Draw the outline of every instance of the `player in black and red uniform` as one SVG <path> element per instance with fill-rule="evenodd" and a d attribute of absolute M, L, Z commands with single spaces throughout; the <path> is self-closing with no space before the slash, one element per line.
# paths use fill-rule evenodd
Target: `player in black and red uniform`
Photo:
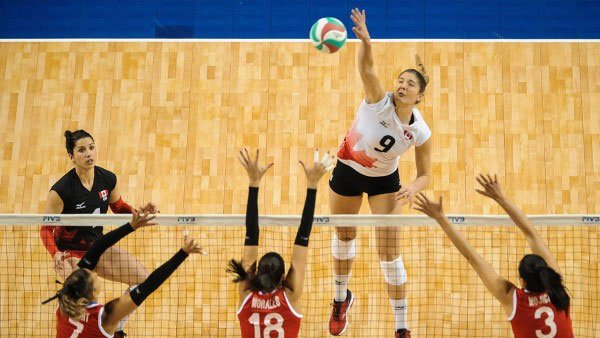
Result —
<path fill-rule="evenodd" d="M 245 148 L 240 154 L 239 160 L 247 170 L 250 182 L 246 219 L 246 237 L 241 261 L 230 260 L 228 271 L 235 275 L 234 282 L 238 283 L 239 305 L 237 313 L 240 324 L 242 338 L 265 338 L 278 337 L 297 338 L 302 317 L 300 300 L 303 290 L 309 239 L 314 215 L 317 185 L 321 177 L 329 170 L 333 168 L 333 158 L 327 153 L 319 163 L 317 151 L 315 161 L 313 168 L 308 168 L 301 162 L 307 178 L 307 194 L 300 226 L 295 240 L 289 272 L 285 275 L 285 264 L 283 258 L 277 252 L 270 252 L 261 257 L 257 265 L 259 233 L 257 195 L 261 178 L 273 164 L 263 167 L 258 165 L 258 150 L 253 161 Z"/>
<path fill-rule="evenodd" d="M 74 167 L 57 182 L 52 187 L 48 195 L 45 214 L 106 214 L 109 206 L 114 213 L 132 213 L 133 208 L 122 200 L 116 175 L 108 170 L 95 165 L 96 159 L 96 151 L 95 142 L 92 136 L 84 130 L 78 130 L 74 132 L 65 131 L 66 148 Z M 55 271 L 64 279 L 75 270 L 80 259 L 97 239 L 102 236 L 103 227 L 99 226 L 94 227 L 42 226 L 40 232 L 41 238 L 47 250 L 54 258 Z M 97 270 L 98 275 L 109 280 L 124 283 L 130 286 L 129 290 L 147 278 L 148 272 L 136 257 L 117 247 L 111 247 L 98 263 Z M 158 213 L 157 207 L 150 203 L 150 213 Z"/>
<path fill-rule="evenodd" d="M 484 189 L 476 191 L 494 200 L 505 210 L 512 220 L 523 232 L 533 253 L 524 256 L 519 265 L 519 272 L 522 288 L 519 288 L 499 275 L 470 245 L 462 234 L 448 221 L 443 212 L 441 196 L 438 204 L 431 201 L 423 194 L 418 195 L 417 209 L 423 212 L 437 221 L 453 243 L 461 253 L 470 263 L 484 283 L 486 287 L 500 302 L 504 308 L 512 327 L 515 338 L 574 338 L 570 314 L 570 298 L 562 282 L 562 277 L 556 260 L 547 247 L 539 234 L 522 211 L 504 196 L 496 177 L 480 175 L 477 179 Z"/>
<path fill-rule="evenodd" d="M 74 132 L 65 131 L 66 148 L 74 167 L 57 182 L 52 187 L 48 195 L 45 214 L 106 214 L 109 206 L 114 213 L 132 213 L 132 207 L 122 200 L 116 175 L 108 170 L 95 165 L 96 159 L 96 149 L 93 137 L 84 130 L 78 130 Z M 56 272 L 64 278 L 77 268 L 77 263 L 94 241 L 102 235 L 103 227 L 78 227 L 42 226 L 40 234 L 45 247 L 54 259 Z M 124 283 L 131 286 L 139 283 L 147 277 L 147 272 L 144 266 L 133 256 L 121 249 L 115 247 L 110 249 L 99 263 L 97 270 L 100 276 L 110 280 Z M 150 204 L 154 214 L 158 211 L 154 205 Z"/>
<path fill-rule="evenodd" d="M 99 303 L 97 297 L 102 288 L 98 276 L 94 271 L 103 253 L 122 238 L 139 228 L 151 225 L 150 221 L 154 218 L 147 213 L 154 208 L 148 205 L 138 212 L 134 212 L 131 222 L 120 227 L 95 240 L 93 244 L 78 263 L 78 268 L 68 276 L 61 290 L 53 297 L 44 302 L 45 304 L 54 299 L 58 298 L 59 306 L 56 311 L 57 321 L 57 338 L 86 338 L 113 337 L 120 321 L 131 313 L 177 269 L 190 253 L 202 253 L 202 248 L 192 240 L 185 235 L 183 247 L 169 260 L 158 268 L 144 281 L 128 293 L 103 305 Z"/>

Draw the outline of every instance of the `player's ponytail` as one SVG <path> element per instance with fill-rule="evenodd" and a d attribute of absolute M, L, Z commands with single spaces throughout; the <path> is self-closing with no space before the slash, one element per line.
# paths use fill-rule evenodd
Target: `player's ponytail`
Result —
<path fill-rule="evenodd" d="M 94 286 L 88 270 L 80 268 L 80 269 L 74 271 L 67 279 L 60 290 L 52 297 L 41 303 L 44 304 L 58 298 L 60 311 L 66 316 L 73 319 L 79 319 L 85 312 L 85 307 L 90 303 L 93 296 Z"/>
<path fill-rule="evenodd" d="M 534 293 L 547 292 L 553 305 L 559 310 L 564 311 L 568 309 L 570 305 L 570 298 L 565 287 L 562 283 L 562 276 L 553 269 L 549 267 L 547 263 L 540 255 L 530 254 L 524 256 L 519 265 L 519 273 L 521 277 L 526 283 L 527 290 Z"/>
<path fill-rule="evenodd" d="M 93 138 L 89 133 L 84 130 L 77 130 L 73 132 L 72 132 L 68 130 L 64 132 L 64 136 L 66 140 L 66 146 L 67 152 L 71 155 L 73 155 L 74 148 L 77 141 L 82 138 L 91 138 L 93 141 Z"/>
<path fill-rule="evenodd" d="M 267 293 L 273 291 L 281 285 L 286 287 L 292 291 L 292 287 L 284 280 L 282 281 L 285 271 L 285 263 L 282 257 L 277 253 L 273 252 L 269 252 L 262 257 L 258 263 L 254 263 L 249 270 L 245 270 L 241 262 L 233 259 L 229 261 L 227 270 L 226 271 L 234 275 L 233 283 L 248 282 L 248 288 L 252 291 L 259 291 Z"/>
<path fill-rule="evenodd" d="M 232 259 L 228 262 L 228 266 L 226 271 L 234 276 L 233 282 L 236 283 L 244 282 L 250 279 L 250 277 L 253 273 L 256 269 L 256 262 L 251 266 L 250 270 L 252 273 L 250 273 L 243 268 L 242 262 L 234 259 Z"/>
<path fill-rule="evenodd" d="M 538 272 L 541 281 L 547 291 L 554 306 L 559 310 L 565 311 L 569 308 L 570 304 L 570 298 L 567 292 L 565 287 L 562 283 L 562 276 L 550 267 L 546 266 L 538 267 Z"/>

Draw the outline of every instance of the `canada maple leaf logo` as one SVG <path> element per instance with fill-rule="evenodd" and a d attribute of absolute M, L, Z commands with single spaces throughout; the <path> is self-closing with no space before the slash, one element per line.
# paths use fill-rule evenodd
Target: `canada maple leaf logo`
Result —
<path fill-rule="evenodd" d="M 369 157 L 364 150 L 355 151 L 354 147 L 360 139 L 362 139 L 364 135 L 360 133 L 357 129 L 357 123 L 355 122 L 344 139 L 341 145 L 337 155 L 338 159 L 350 160 L 354 161 L 358 163 L 362 166 L 368 168 L 376 167 L 374 165 L 376 159 Z"/>

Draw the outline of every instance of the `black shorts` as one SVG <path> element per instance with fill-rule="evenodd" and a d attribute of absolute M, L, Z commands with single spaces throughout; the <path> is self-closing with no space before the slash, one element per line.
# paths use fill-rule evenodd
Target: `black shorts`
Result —
<path fill-rule="evenodd" d="M 369 196 L 398 192 L 401 188 L 398 169 L 390 175 L 379 177 L 372 177 L 366 176 L 358 172 L 351 167 L 337 160 L 337 163 L 332 173 L 329 183 L 330 188 L 336 193 L 343 196 L 359 196 L 365 193 Z"/>

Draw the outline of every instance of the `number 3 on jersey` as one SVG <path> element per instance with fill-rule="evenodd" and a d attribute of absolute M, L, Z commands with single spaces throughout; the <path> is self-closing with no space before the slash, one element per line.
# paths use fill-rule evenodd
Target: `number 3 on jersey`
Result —
<path fill-rule="evenodd" d="M 249 321 L 254 327 L 254 338 L 271 338 L 270 334 L 273 330 L 277 332 L 277 338 L 285 338 L 284 332 L 283 325 L 284 318 L 278 313 L 270 313 L 265 316 L 263 321 L 265 328 L 263 333 L 261 336 L 260 327 L 260 313 L 254 313 L 249 317 Z"/>
<path fill-rule="evenodd" d="M 542 330 L 536 330 L 536 336 L 539 338 L 552 338 L 556 336 L 557 332 L 557 327 L 554 321 L 554 313 L 551 308 L 547 307 L 541 307 L 536 310 L 534 315 L 536 319 L 542 319 L 542 314 L 546 314 L 547 316 L 544 322 L 550 328 L 550 332 L 546 334 L 543 333 Z"/>

